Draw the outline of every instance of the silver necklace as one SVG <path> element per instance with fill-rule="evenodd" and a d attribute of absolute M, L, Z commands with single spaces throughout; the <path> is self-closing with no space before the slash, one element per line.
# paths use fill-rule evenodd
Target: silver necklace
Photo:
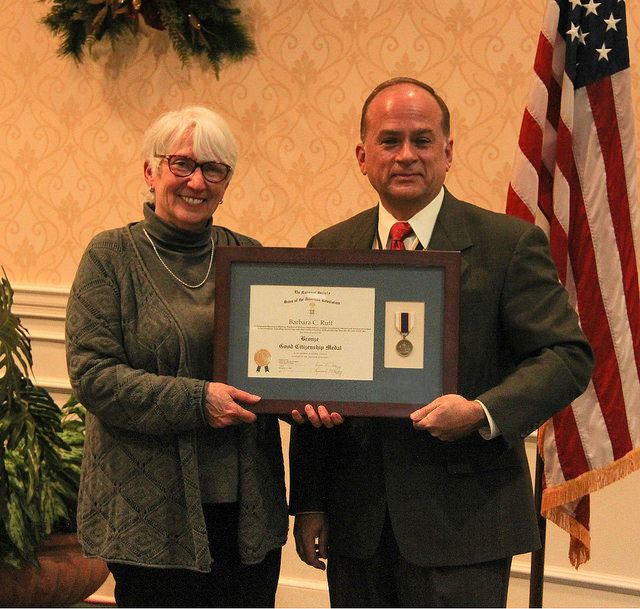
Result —
<path fill-rule="evenodd" d="M 196 289 L 202 286 L 208 279 L 212 268 L 212 264 L 214 256 L 214 242 L 212 237 L 211 239 L 211 254 L 208 269 L 205 276 L 201 282 L 195 285 L 188 284 L 177 276 L 167 265 L 163 260 L 160 255 L 153 240 L 150 237 L 147 231 L 143 227 L 143 232 L 150 243 L 157 257 L 163 266 L 170 274 L 173 277 L 184 286 L 191 289 Z"/>

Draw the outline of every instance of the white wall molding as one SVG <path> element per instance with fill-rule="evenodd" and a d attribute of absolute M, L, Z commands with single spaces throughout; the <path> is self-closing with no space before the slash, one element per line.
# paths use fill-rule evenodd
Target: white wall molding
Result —
<path fill-rule="evenodd" d="M 279 587 L 302 589 L 317 592 L 328 592 L 328 587 L 326 581 L 322 582 L 301 578 L 281 576 L 278 582 Z"/>
<path fill-rule="evenodd" d="M 69 288 L 65 287 L 47 286 L 39 286 L 27 284 L 19 284 L 14 286 L 14 305 L 13 309 L 15 314 L 22 318 L 29 319 L 35 318 L 43 320 L 60 321 L 64 321 L 66 313 L 66 307 L 69 294 Z"/>
<path fill-rule="evenodd" d="M 547 565 L 545 569 L 545 575 L 544 580 L 545 584 L 557 584 L 569 587 L 576 587 L 604 591 L 604 592 L 636 596 L 640 596 L 640 579 L 617 576 L 593 572 L 581 572 L 571 568 L 555 567 Z M 327 591 L 326 583 L 314 581 L 302 578 L 286 577 L 281 576 L 278 585 L 284 589 L 291 588 L 317 593 Z M 528 568 L 522 565 L 514 563 L 511 570 L 511 577 L 521 579 L 529 580 L 530 572 Z"/>
<path fill-rule="evenodd" d="M 581 573 L 569 568 L 547 567 L 545 571 L 545 585 L 556 584 L 567 588 L 567 590 L 578 588 L 598 591 L 601 595 L 602 606 L 612 606 L 607 601 L 610 594 L 621 594 L 634 597 L 640 596 L 640 580 L 629 578 L 612 576 L 600 573 Z M 281 576 L 279 580 L 277 596 L 277 607 L 319 607 L 328 606 L 328 590 L 326 581 L 316 581 L 304 578 Z M 112 588 L 113 584 L 110 580 L 108 585 L 91 596 L 87 601 L 102 604 L 113 604 Z M 529 580 L 529 569 L 514 563 L 511 573 L 512 579 Z M 545 589 L 545 598 L 551 599 L 553 595 L 551 589 Z M 548 606 L 558 606 L 552 604 Z"/>
<path fill-rule="evenodd" d="M 35 381 L 39 387 L 46 389 L 50 393 L 70 394 L 72 390 L 68 379 L 62 379 L 58 377 L 49 377 L 41 375 L 37 375 Z"/>
<path fill-rule="evenodd" d="M 544 574 L 544 584 L 558 584 L 563 586 L 584 588 L 625 595 L 640 596 L 640 579 L 586 571 L 578 571 L 573 568 L 545 565 Z M 524 565 L 514 562 L 511 571 L 511 577 L 529 580 L 530 576 L 530 569 Z"/>
<path fill-rule="evenodd" d="M 606 600 L 613 594 L 620 594 L 632 597 L 640 597 L 640 579 L 584 571 L 580 572 L 570 568 L 546 566 L 545 571 L 545 587 L 555 584 L 564 587 L 568 590 L 577 588 L 596 591 L 602 602 L 602 606 L 610 606 Z M 303 578 L 281 576 L 279 581 L 278 596 L 284 602 L 280 606 L 288 607 L 297 606 L 321 606 L 321 601 L 328 596 L 326 582 L 313 581 Z M 511 579 L 525 580 L 528 587 L 529 569 L 525 566 L 514 563 L 511 572 Z M 546 598 L 551 602 L 552 592 L 550 588 L 546 588 L 545 593 Z M 301 599 L 308 599 L 306 604 L 290 604 Z"/>
<path fill-rule="evenodd" d="M 311 581 L 304 578 L 290 577 L 280 575 L 276 597 L 276 607 L 280 607 L 284 608 L 293 607 L 300 608 L 326 607 L 330 607 L 328 588 L 326 582 L 326 578 L 320 581 Z"/>
<path fill-rule="evenodd" d="M 19 284 L 14 287 L 14 301 L 13 310 L 28 331 L 32 346 L 34 366 L 34 381 L 49 392 L 61 396 L 72 392 L 66 371 L 65 354 L 65 330 L 64 330 L 69 289 L 64 287 L 42 286 Z"/>
<path fill-rule="evenodd" d="M 38 328 L 29 328 L 30 320 L 41 320 L 46 318 L 38 316 L 29 317 L 18 312 L 17 307 L 13 310 L 21 319 L 28 330 L 32 342 L 51 343 L 64 345 L 65 341 L 63 320 L 59 320 L 61 324 L 60 328 L 54 331 L 42 330 Z M 51 318 L 47 318 L 49 321 Z"/>

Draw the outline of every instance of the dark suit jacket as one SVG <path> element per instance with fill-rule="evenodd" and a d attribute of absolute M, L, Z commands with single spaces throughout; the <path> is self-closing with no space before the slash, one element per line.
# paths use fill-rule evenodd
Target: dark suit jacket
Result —
<path fill-rule="evenodd" d="M 330 551 L 361 558 L 372 555 L 379 540 L 387 507 L 401 553 L 412 563 L 427 566 L 471 564 L 530 551 L 540 546 L 533 505 L 531 480 L 522 440 L 585 390 L 592 370 L 592 353 L 556 274 L 544 233 L 534 225 L 460 201 L 445 191 L 445 198 L 428 248 L 462 252 L 458 392 L 466 398 L 483 400 L 502 434 L 489 442 L 476 433 L 450 444 L 435 439 L 427 432 L 414 430 L 409 420 L 350 418 L 340 427 L 316 430 L 310 426 L 294 427 L 291 443 L 291 512 L 327 511 Z M 309 241 L 310 248 L 371 249 L 377 226 L 377 208 L 372 208 L 318 234 Z"/>

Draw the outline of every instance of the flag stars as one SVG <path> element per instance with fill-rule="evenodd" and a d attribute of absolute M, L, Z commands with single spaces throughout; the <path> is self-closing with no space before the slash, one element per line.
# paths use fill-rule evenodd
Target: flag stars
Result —
<path fill-rule="evenodd" d="M 571 42 L 577 41 L 582 44 L 586 44 L 586 38 L 590 33 L 581 31 L 580 27 L 572 22 L 571 27 L 566 34 L 571 37 Z"/>
<path fill-rule="evenodd" d="M 597 15 L 597 9 L 601 4 L 602 3 L 597 3 L 593 0 L 589 0 L 589 2 L 588 3 L 583 5 L 583 7 L 587 10 L 586 15 L 593 14 L 593 15 Z"/>
<path fill-rule="evenodd" d="M 602 60 L 608 61 L 608 55 L 611 51 L 613 49 L 607 48 L 606 47 L 604 43 L 603 43 L 601 47 L 597 49 L 596 50 L 599 56 L 599 61 Z"/>
<path fill-rule="evenodd" d="M 571 37 L 571 41 L 575 41 L 580 35 L 580 28 L 572 22 L 571 24 L 571 28 L 567 31 L 567 35 Z"/>
<path fill-rule="evenodd" d="M 604 21 L 607 25 L 606 31 L 613 30 L 617 31 L 617 23 L 621 21 L 621 19 L 615 19 L 613 15 L 613 13 L 611 13 L 609 18 L 608 19 L 604 19 Z"/>
<path fill-rule="evenodd" d="M 578 7 L 581 7 L 582 5 L 582 4 L 581 0 L 570 0 L 572 6 L 572 10 L 575 10 L 577 6 Z"/>

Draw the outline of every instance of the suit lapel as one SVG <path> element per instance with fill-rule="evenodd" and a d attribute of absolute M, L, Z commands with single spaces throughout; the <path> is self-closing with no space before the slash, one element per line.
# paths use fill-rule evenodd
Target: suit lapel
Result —
<path fill-rule="evenodd" d="M 372 249 L 378 225 L 378 207 L 376 206 L 363 213 L 362 222 L 358 223 L 358 225 L 350 238 L 354 249 Z"/>
<path fill-rule="evenodd" d="M 463 253 L 474 244 L 468 232 L 463 208 L 455 198 L 445 189 L 445 194 L 442 206 L 434 227 L 434 230 L 429 245 L 429 249 L 433 250 L 454 251 L 459 251 Z M 461 275 L 465 272 L 467 265 L 463 254 L 461 261 Z"/>

